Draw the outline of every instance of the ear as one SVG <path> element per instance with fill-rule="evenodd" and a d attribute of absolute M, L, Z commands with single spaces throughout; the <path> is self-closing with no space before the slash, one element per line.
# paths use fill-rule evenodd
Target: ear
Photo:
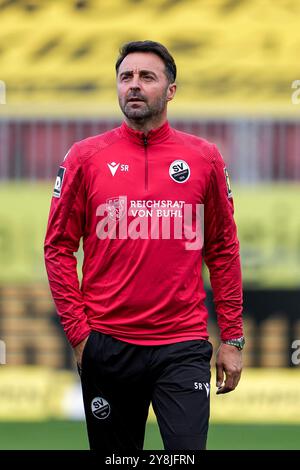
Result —
<path fill-rule="evenodd" d="M 176 83 L 173 83 L 168 86 L 167 95 L 167 101 L 171 101 L 174 97 L 176 92 L 177 87 Z"/>

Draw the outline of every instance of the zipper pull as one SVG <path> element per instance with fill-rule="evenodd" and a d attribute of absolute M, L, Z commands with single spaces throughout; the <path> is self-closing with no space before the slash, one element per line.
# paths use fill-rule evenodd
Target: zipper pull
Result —
<path fill-rule="evenodd" d="M 143 135 L 143 140 L 145 148 L 148 144 L 147 136 Z"/>

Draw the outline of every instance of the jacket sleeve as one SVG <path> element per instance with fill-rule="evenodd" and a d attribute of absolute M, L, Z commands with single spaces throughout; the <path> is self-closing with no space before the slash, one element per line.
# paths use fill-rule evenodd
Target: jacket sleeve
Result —
<path fill-rule="evenodd" d="M 74 253 L 78 251 L 80 240 L 84 232 L 85 218 L 85 198 L 84 181 L 78 148 L 75 144 L 68 153 L 59 169 L 55 184 L 50 210 L 44 246 L 45 263 L 50 287 L 60 320 L 67 337 L 73 347 L 89 335 L 90 330 L 85 312 L 84 299 L 80 289 L 77 271 L 77 260 Z"/>
<path fill-rule="evenodd" d="M 206 196 L 204 207 L 204 260 L 209 270 L 210 277 L 219 328 L 220 330 L 221 340 L 237 338 L 243 335 L 242 312 L 243 295 L 242 294 L 242 280 L 238 238 L 236 225 L 234 219 L 234 205 L 227 171 L 223 159 L 214 145 L 214 157 L 212 163 L 212 168 L 208 190 Z"/>

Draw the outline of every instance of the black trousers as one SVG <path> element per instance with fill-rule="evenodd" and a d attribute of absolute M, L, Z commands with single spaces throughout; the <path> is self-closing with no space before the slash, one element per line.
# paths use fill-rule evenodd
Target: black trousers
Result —
<path fill-rule="evenodd" d="M 212 344 L 205 340 L 193 340 L 158 346 L 140 346 L 124 342 L 96 331 L 92 331 L 84 348 L 82 359 L 81 380 L 89 443 L 92 450 L 99 450 L 103 452 L 138 450 L 143 450 L 145 429 L 149 406 L 151 402 L 158 422 L 165 450 L 201 450 L 206 448 L 209 418 L 210 388 L 210 362 L 212 354 Z"/>

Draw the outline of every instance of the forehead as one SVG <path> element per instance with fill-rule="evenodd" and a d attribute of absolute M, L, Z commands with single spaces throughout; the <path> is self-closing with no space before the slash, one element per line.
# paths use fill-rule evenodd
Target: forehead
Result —
<path fill-rule="evenodd" d="M 135 52 L 127 55 L 124 59 L 120 65 L 119 70 L 119 74 L 125 71 L 142 70 L 147 70 L 159 73 L 161 72 L 163 73 L 165 69 L 165 65 L 162 59 L 157 55 L 153 53 L 149 52 Z"/>

